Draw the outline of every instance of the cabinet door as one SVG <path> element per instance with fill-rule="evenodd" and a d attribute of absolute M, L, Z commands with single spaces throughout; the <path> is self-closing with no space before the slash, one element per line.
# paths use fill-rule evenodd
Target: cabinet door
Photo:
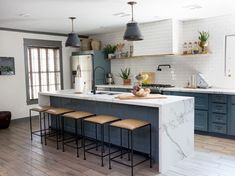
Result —
<path fill-rule="evenodd" d="M 231 105 L 230 108 L 230 112 L 228 118 L 228 134 L 231 135 L 235 135 L 235 105 Z"/>
<path fill-rule="evenodd" d="M 202 131 L 208 131 L 208 113 L 207 111 L 195 110 L 195 130 Z"/>

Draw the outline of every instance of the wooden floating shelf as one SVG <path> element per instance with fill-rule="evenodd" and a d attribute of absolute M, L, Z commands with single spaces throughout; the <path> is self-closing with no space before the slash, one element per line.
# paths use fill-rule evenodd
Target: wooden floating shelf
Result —
<path fill-rule="evenodd" d="M 136 56 L 130 57 L 116 58 L 110 59 L 108 60 L 113 60 L 128 59 L 135 59 L 147 57 L 164 57 L 179 58 L 185 58 L 187 57 L 192 58 L 196 57 L 194 58 L 199 57 L 207 57 L 211 55 L 211 53 L 206 53 L 208 54 L 168 54 L 154 55 L 150 55 Z"/>

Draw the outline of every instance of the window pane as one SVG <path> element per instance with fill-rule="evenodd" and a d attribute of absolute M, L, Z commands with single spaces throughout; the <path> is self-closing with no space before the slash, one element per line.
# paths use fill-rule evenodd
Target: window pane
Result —
<path fill-rule="evenodd" d="M 56 75 L 56 84 L 59 84 L 60 86 L 60 80 L 61 82 L 60 78 L 61 80 L 60 76 L 60 72 L 57 72 Z"/>
<path fill-rule="evenodd" d="M 49 83 L 51 84 L 55 84 L 55 73 L 49 73 Z"/>
<path fill-rule="evenodd" d="M 38 68 L 38 49 L 33 48 L 31 49 L 31 53 L 32 67 L 32 72 L 38 72 L 39 71 Z"/>
<path fill-rule="evenodd" d="M 39 74 L 38 73 L 34 73 L 32 74 L 33 78 L 33 86 L 39 86 Z"/>
<path fill-rule="evenodd" d="M 57 49 L 53 51 L 55 51 L 55 71 L 60 71 L 60 63 L 59 54 L 59 50 Z"/>
<path fill-rule="evenodd" d="M 47 73 L 41 73 L 41 84 L 42 86 L 46 86 L 47 84 Z"/>
<path fill-rule="evenodd" d="M 54 55 L 54 50 L 52 49 L 48 49 L 48 65 L 49 71 L 55 71 Z"/>
<path fill-rule="evenodd" d="M 49 88 L 50 91 L 55 91 L 55 85 L 50 85 Z"/>
<path fill-rule="evenodd" d="M 41 72 L 46 72 L 46 67 L 47 69 L 46 64 L 47 66 L 46 59 L 46 49 L 40 49 L 40 68 Z"/>

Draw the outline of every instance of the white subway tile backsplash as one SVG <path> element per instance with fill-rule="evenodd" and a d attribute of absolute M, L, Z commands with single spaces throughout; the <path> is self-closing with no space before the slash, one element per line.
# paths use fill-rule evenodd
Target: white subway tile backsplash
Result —
<path fill-rule="evenodd" d="M 111 62 L 111 69 L 114 74 L 116 83 L 121 85 L 122 81 L 117 75 L 120 71 L 121 68 L 131 67 L 132 78 L 140 72 L 145 71 L 152 71 L 156 72 L 156 83 L 167 83 L 173 84 L 177 86 L 186 86 L 189 79 L 190 81 L 190 76 L 195 73 L 200 72 L 204 74 L 212 84 L 212 85 L 216 87 L 220 87 L 235 88 L 235 77 L 231 77 L 229 78 L 224 76 L 225 35 L 235 34 L 235 15 L 229 15 L 227 16 L 215 17 L 206 19 L 183 22 L 183 30 L 181 44 L 182 45 L 184 41 L 198 41 L 198 31 L 209 31 L 210 35 L 209 44 L 209 48 L 211 52 L 211 55 L 207 57 L 185 57 L 181 58 L 175 57 L 146 57 L 133 59 L 113 60 Z M 123 42 L 122 37 L 123 31 L 119 32 L 99 35 L 93 37 L 101 40 L 105 44 L 110 43 L 114 43 Z M 158 64 L 171 64 L 173 70 L 169 70 L 168 68 L 163 68 L 163 71 L 159 72 L 156 71 Z M 166 43 L 168 41 L 162 41 Z M 151 47 L 150 45 L 145 47 Z M 152 34 L 152 30 L 148 29 L 150 30 Z M 161 29 L 164 31 L 164 28 Z"/>

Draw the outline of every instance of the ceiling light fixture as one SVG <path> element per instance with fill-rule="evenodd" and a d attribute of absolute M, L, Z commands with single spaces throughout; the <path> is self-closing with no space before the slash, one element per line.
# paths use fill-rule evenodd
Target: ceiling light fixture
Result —
<path fill-rule="evenodd" d="M 69 17 L 70 20 L 71 18 L 72 26 L 72 32 L 68 34 L 68 37 L 65 44 L 66 47 L 80 47 L 80 40 L 78 36 L 79 35 L 75 33 L 74 30 L 74 25 L 73 21 L 77 18 L 75 17 Z"/>
<path fill-rule="evenodd" d="M 135 3 L 137 2 L 131 1 L 127 3 L 130 5 L 131 5 L 132 14 L 132 18 L 131 22 L 127 23 L 126 28 L 126 30 L 123 38 L 125 39 L 123 40 L 132 41 L 136 41 L 143 40 L 143 37 L 139 29 L 138 23 L 134 21 L 133 14 L 133 5 L 137 4 Z"/>
<path fill-rule="evenodd" d="M 192 5 L 187 5 L 182 7 L 188 9 L 192 10 L 199 9 L 203 7 L 197 4 L 190 4 Z"/>

